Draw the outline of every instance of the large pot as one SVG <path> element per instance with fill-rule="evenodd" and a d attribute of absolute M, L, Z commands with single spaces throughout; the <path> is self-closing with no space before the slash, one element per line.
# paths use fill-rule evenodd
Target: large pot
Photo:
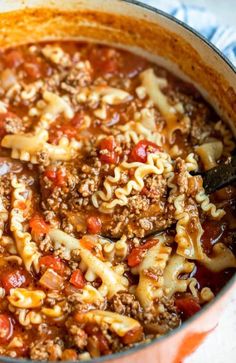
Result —
<path fill-rule="evenodd" d="M 131 0 L 124 1 L 118 0 L 50 0 L 46 2 L 42 0 L 1 0 L 0 17 L 0 49 L 19 44 L 52 39 L 88 39 L 93 41 L 113 44 L 140 53 L 161 64 L 183 78 L 192 81 L 225 121 L 229 123 L 234 131 L 236 124 L 236 76 L 234 67 L 224 57 L 221 53 L 190 28 L 165 13 Z M 205 307 L 197 314 L 178 328 L 160 339 L 156 339 L 149 343 L 139 345 L 127 351 L 100 358 L 93 361 L 100 362 L 107 361 L 115 363 L 143 363 L 144 361 L 156 363 L 178 363 L 199 346 L 208 333 L 212 331 L 216 325 L 226 300 L 236 285 L 235 275 L 214 300 Z M 0 362 L 12 362 L 18 360 L 10 358 L 2 357 Z"/>

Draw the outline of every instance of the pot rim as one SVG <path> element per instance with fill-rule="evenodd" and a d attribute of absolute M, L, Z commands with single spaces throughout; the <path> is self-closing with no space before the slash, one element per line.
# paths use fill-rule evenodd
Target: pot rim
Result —
<path fill-rule="evenodd" d="M 213 300 L 208 303 L 202 309 L 180 325 L 180 326 L 174 329 L 161 337 L 152 339 L 150 342 L 146 342 L 140 343 L 133 347 L 129 349 L 97 358 L 88 361 L 92 363 L 96 363 L 112 361 L 119 358 L 126 357 L 141 350 L 168 339 L 182 331 L 191 324 L 204 314 L 224 296 L 226 292 L 230 290 L 236 282 L 236 272 L 231 278 L 224 286 Z M 228 66 L 236 75 L 236 68 L 233 64 L 217 47 L 201 34 L 193 28 L 182 21 L 167 13 L 159 9 L 147 4 L 141 2 L 137 0 L 120 0 L 123 2 L 143 8 L 155 14 L 158 14 L 176 23 L 197 37 L 216 53 Z M 0 356 L 2 363 L 42 363 L 42 361 L 22 358 L 15 358 L 4 356 Z M 84 360 L 80 363 L 87 363 L 88 360 Z M 66 363 L 74 363 L 74 361 L 66 361 Z"/>

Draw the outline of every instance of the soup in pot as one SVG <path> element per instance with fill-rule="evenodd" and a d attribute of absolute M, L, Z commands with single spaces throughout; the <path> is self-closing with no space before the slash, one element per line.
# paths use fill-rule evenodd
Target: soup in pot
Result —
<path fill-rule="evenodd" d="M 235 187 L 228 187 L 207 196 L 200 173 L 208 170 L 229 159 L 234 149 L 232 132 L 191 84 L 182 81 L 161 67 L 131 53 L 111 47 L 79 42 L 49 42 L 12 48 L 1 53 L 0 62 L 0 337 L 0 355 L 40 360 L 83 360 L 114 353 L 165 334 L 196 313 L 216 295 L 233 274 L 236 268 L 235 245 L 236 218 L 235 213 Z"/>

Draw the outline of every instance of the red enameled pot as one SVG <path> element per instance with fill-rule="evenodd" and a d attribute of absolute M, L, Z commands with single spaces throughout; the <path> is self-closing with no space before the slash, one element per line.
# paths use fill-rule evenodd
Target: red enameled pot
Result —
<path fill-rule="evenodd" d="M 0 13 L 0 49 L 20 44 L 51 39 L 88 39 L 96 42 L 112 44 L 141 54 L 162 65 L 184 79 L 191 80 L 204 96 L 213 106 L 224 120 L 228 122 L 234 132 L 236 124 L 236 74 L 233 65 L 214 47 L 193 30 L 174 18 L 160 11 L 132 0 L 27 0 L 1 0 Z M 129 350 L 90 361 L 92 362 L 137 363 L 179 363 L 199 346 L 204 339 L 216 326 L 221 313 L 231 292 L 236 286 L 236 279 L 234 275 L 214 300 L 181 326 L 163 337 L 144 344 L 139 345 Z M 0 362 L 26 362 L 26 361 L 3 357 Z"/>

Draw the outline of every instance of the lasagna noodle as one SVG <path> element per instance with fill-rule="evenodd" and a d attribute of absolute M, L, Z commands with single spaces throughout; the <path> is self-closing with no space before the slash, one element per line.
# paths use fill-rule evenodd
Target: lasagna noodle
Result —
<path fill-rule="evenodd" d="M 164 136 L 155 130 L 146 127 L 143 123 L 139 122 L 130 121 L 124 125 L 118 126 L 118 130 L 122 132 L 122 134 L 117 136 L 121 138 L 119 139 L 124 139 L 126 143 L 131 143 L 137 144 L 140 140 L 145 139 L 151 142 L 153 142 L 159 146 L 162 146 L 164 142 Z"/>
<path fill-rule="evenodd" d="M 206 171 L 217 166 L 217 160 L 222 156 L 223 150 L 223 145 L 221 141 L 218 140 L 207 143 L 205 143 L 199 146 L 195 147 L 195 151 L 199 155 Z"/>
<path fill-rule="evenodd" d="M 201 244 L 201 238 L 203 231 L 199 218 L 197 210 L 195 211 L 195 215 L 191 215 L 190 212 L 186 211 L 185 200 L 185 194 L 177 196 L 174 200 L 175 212 L 175 217 L 177 221 L 176 228 L 176 233 L 175 240 L 178 244 L 177 253 L 182 256 L 186 258 L 200 260 L 203 258 L 203 252 Z M 190 233 L 189 231 L 191 220 L 194 216 L 194 233 Z"/>
<path fill-rule="evenodd" d="M 129 162 L 123 162 L 120 166 L 116 167 L 114 173 L 114 177 L 109 177 L 105 180 L 104 185 L 105 190 L 106 188 L 106 194 L 102 191 L 97 192 L 92 199 L 94 206 L 97 207 L 99 206 L 100 211 L 107 213 L 111 213 L 117 204 L 122 206 L 127 205 L 128 201 L 128 197 L 133 190 L 139 192 L 143 189 L 144 185 L 144 177 L 151 174 L 162 175 L 167 177 L 172 170 L 172 164 L 170 158 L 168 154 L 159 152 L 155 154 L 149 154 L 147 159 L 147 163 L 135 162 L 127 163 Z M 135 169 L 134 175 L 133 179 L 128 182 L 124 187 L 115 188 L 111 183 L 116 182 L 120 180 L 121 170 L 128 170 L 130 169 Z M 103 201 L 101 205 L 98 204 L 97 197 L 100 197 Z M 115 198 L 111 201 L 114 192 Z M 111 200 L 108 204 L 108 200 Z"/>
<path fill-rule="evenodd" d="M 25 229 L 24 224 L 26 216 L 25 217 L 26 210 L 21 208 L 21 202 L 26 206 L 30 203 L 31 191 L 27 189 L 24 183 L 18 181 L 15 176 L 12 180 L 12 185 L 13 189 L 12 196 L 12 208 L 10 214 L 10 228 L 13 234 L 18 252 L 22 259 L 24 264 L 27 271 L 30 271 L 33 266 L 37 273 L 39 270 L 39 259 L 41 255 L 36 244 L 32 240 L 30 233 L 26 232 Z"/>
<path fill-rule="evenodd" d="M 26 309 L 18 309 L 18 311 L 16 311 L 16 315 L 18 316 L 18 320 L 21 325 L 26 327 L 32 324 L 34 325 L 38 325 L 42 323 L 42 318 L 41 314 L 35 311 L 30 311 Z"/>
<path fill-rule="evenodd" d="M 102 281 L 102 286 L 98 289 L 102 294 L 104 293 L 110 298 L 119 291 L 126 290 L 128 285 L 128 280 L 123 276 L 117 272 L 112 269 L 106 262 L 100 260 L 99 258 L 92 254 L 92 252 L 87 249 L 83 247 L 79 240 L 67 234 L 60 230 L 51 230 L 49 233 L 50 238 L 54 241 L 55 247 L 56 249 L 63 246 L 67 249 L 69 254 L 74 250 L 79 250 L 82 262 L 83 262 L 87 269 L 93 272 L 95 275 L 100 277 Z"/>
<path fill-rule="evenodd" d="M 57 304 L 52 307 L 53 308 L 44 307 L 41 309 L 41 313 L 47 317 L 48 317 L 57 321 L 58 321 L 65 318 L 65 313 L 62 308 L 59 304 Z"/>
<path fill-rule="evenodd" d="M 165 296 L 169 297 L 170 298 L 177 292 L 182 292 L 180 293 L 186 292 L 188 286 L 192 280 L 191 278 L 181 279 L 179 277 L 180 275 L 189 274 L 194 270 L 195 264 L 186 260 L 184 257 L 176 254 L 175 254 L 170 257 L 170 258 L 164 271 L 163 278 L 164 276 L 164 285 L 163 283 L 164 288 L 163 288 Z"/>
<path fill-rule="evenodd" d="M 136 296 L 143 308 L 147 309 L 151 307 L 154 303 L 155 299 L 159 299 L 163 297 L 164 293 L 163 289 L 164 287 L 164 279 L 163 275 L 169 258 L 171 253 L 172 248 L 165 245 L 168 240 L 168 238 L 164 233 L 156 237 L 157 241 L 156 245 L 155 245 L 147 251 L 146 255 L 138 268 L 139 276 L 139 282 L 135 292 Z M 148 270 L 150 269 L 158 272 L 158 280 L 148 275 Z"/>
<path fill-rule="evenodd" d="M 40 130 L 38 134 L 34 135 L 28 134 L 22 134 L 8 135 L 3 138 L 1 146 L 12 149 L 11 156 L 14 159 L 19 159 L 23 161 L 29 161 L 34 164 L 39 163 L 39 153 L 46 153 L 49 159 L 53 161 L 68 161 L 75 157 L 76 153 L 81 146 L 80 142 L 73 140 L 69 141 L 67 137 L 62 137 L 59 141 L 58 145 L 55 145 L 47 143 L 48 137 L 48 132 L 44 130 Z"/>
<path fill-rule="evenodd" d="M 185 159 L 185 163 L 186 171 L 189 172 L 195 171 L 198 170 L 198 164 L 194 156 L 194 153 L 190 153 L 190 155 L 189 153 Z M 190 176 L 190 174 L 187 175 Z"/>
<path fill-rule="evenodd" d="M 200 262 L 205 266 L 211 271 L 216 273 L 219 272 L 223 271 L 230 268 L 236 268 L 236 258 L 232 251 L 225 245 L 222 243 L 218 243 L 213 246 L 213 248 L 212 253 L 210 257 L 206 255 L 204 255 L 204 259 Z"/>
<path fill-rule="evenodd" d="M 1 195 L 0 196 L 0 239 L 2 238 L 4 230 L 5 223 L 8 219 L 8 212 L 4 205 L 3 199 Z"/>
<path fill-rule="evenodd" d="M 76 313 L 75 318 L 76 321 L 83 324 L 86 323 L 92 323 L 101 326 L 105 324 L 109 326 L 109 329 L 118 335 L 118 336 L 123 337 L 128 333 L 132 331 L 136 331 L 137 329 L 141 329 L 140 323 L 136 320 L 132 318 L 116 313 L 108 311 L 98 310 L 92 310 L 86 313 L 80 312 Z"/>
<path fill-rule="evenodd" d="M 225 156 L 229 156 L 235 148 L 235 142 L 233 138 L 233 134 L 231 130 L 228 128 L 226 124 L 224 124 L 220 119 L 215 125 L 215 130 L 219 132 L 223 138 L 223 145 L 224 143 L 223 151 L 223 155 Z"/>
<path fill-rule="evenodd" d="M 168 133 L 168 138 L 171 143 L 173 142 L 173 135 L 174 131 L 178 130 L 182 130 L 182 126 L 178 119 L 179 108 L 183 113 L 183 106 L 181 103 L 172 106 L 169 102 L 167 97 L 161 89 L 163 86 L 163 79 L 159 78 L 155 75 L 154 70 L 150 68 L 141 73 L 140 76 L 142 84 L 145 88 L 148 95 L 160 112 L 164 118 L 166 122 Z M 189 121 L 188 117 L 182 114 L 181 117 L 185 122 Z"/>
<path fill-rule="evenodd" d="M 35 132 L 39 132 L 42 130 L 47 130 L 50 126 L 52 122 L 54 122 L 59 115 L 62 114 L 65 118 L 70 119 L 74 116 L 74 112 L 73 109 L 66 100 L 62 97 L 54 93 L 47 91 L 46 90 L 43 94 L 43 101 L 37 104 L 43 106 L 41 110 L 38 106 L 38 108 L 41 113 L 41 116 L 39 121 L 35 128 Z"/>
<path fill-rule="evenodd" d="M 45 292 L 41 290 L 30 290 L 23 288 L 14 288 L 10 290 L 10 295 L 8 299 L 11 305 L 18 308 L 23 308 L 27 309 L 32 308 L 36 308 L 41 307 L 46 296 Z"/>
<path fill-rule="evenodd" d="M 98 94 L 101 99 L 101 101 L 109 105 L 117 105 L 128 102 L 129 101 L 132 99 L 132 96 L 127 92 L 123 90 L 117 88 L 106 86 L 96 86 L 92 88 L 94 92 Z"/>
<path fill-rule="evenodd" d="M 212 219 L 220 220 L 225 214 L 225 211 L 222 209 L 217 209 L 217 207 L 212 203 L 211 203 L 209 198 L 206 194 L 204 188 L 203 188 L 197 193 L 196 197 L 196 201 L 200 204 L 201 208 L 206 214 L 210 215 Z"/>

